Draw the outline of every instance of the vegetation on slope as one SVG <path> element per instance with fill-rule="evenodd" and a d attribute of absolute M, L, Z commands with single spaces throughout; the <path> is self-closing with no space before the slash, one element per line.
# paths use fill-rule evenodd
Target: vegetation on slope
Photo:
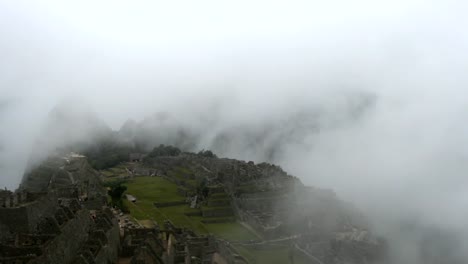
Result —
<path fill-rule="evenodd" d="M 232 246 L 251 263 L 300 263 L 308 263 L 308 259 L 292 246 L 284 245 L 263 246 L 257 247 L 242 244 L 251 241 L 263 241 L 262 237 L 249 227 L 236 221 L 234 215 L 212 216 L 202 216 L 207 212 L 221 210 L 232 210 L 229 196 L 223 189 L 216 186 L 207 186 L 206 182 L 194 175 L 191 169 L 177 165 L 168 170 L 165 177 L 130 175 L 128 169 L 132 163 L 123 163 L 117 166 L 100 172 L 109 179 L 125 179 L 123 185 L 127 187 L 126 193 L 137 198 L 136 203 L 123 198 L 123 204 L 134 219 L 141 224 L 152 223 L 156 222 L 160 225 L 167 220 L 171 221 L 175 226 L 188 228 L 201 235 L 206 234 L 211 234 L 219 238 L 230 241 Z M 184 192 L 189 193 L 191 197 L 196 194 L 204 201 L 196 208 L 190 208 Z M 152 155 L 165 155 L 172 152 L 176 156 L 179 152 L 171 148 L 167 148 L 163 145 L 156 148 Z M 240 186 L 238 191 L 248 193 L 258 191 L 256 186 Z M 210 152 L 203 151 L 199 155 L 209 158 L 214 158 Z M 164 206 L 163 203 L 179 202 L 174 205 Z M 183 186 L 175 184 L 183 182 Z M 162 205 L 155 207 L 155 203 Z M 208 190 L 209 195 L 204 194 Z"/>
<path fill-rule="evenodd" d="M 98 141 L 93 147 L 87 149 L 84 153 L 88 158 L 90 165 L 97 170 L 101 170 L 109 168 L 116 166 L 122 162 L 127 161 L 129 158 L 130 153 L 135 152 L 133 148 L 119 143 L 115 140 L 109 139 Z"/>
<path fill-rule="evenodd" d="M 125 200 L 124 203 L 130 210 L 131 215 L 138 220 L 153 220 L 162 224 L 165 220 L 169 220 L 177 226 L 189 228 L 200 234 L 206 234 L 211 233 L 225 239 L 232 240 L 245 240 L 258 239 L 253 234 L 238 223 L 234 221 L 223 223 L 206 224 L 202 222 L 204 218 L 196 215 L 192 216 L 187 215 L 199 213 L 201 209 L 191 209 L 187 204 L 157 208 L 154 204 L 156 202 L 172 202 L 185 200 L 185 197 L 181 196 L 177 191 L 177 185 L 161 177 L 137 177 L 126 182 L 127 189 L 127 193 L 136 196 L 138 200 L 135 204 Z"/>

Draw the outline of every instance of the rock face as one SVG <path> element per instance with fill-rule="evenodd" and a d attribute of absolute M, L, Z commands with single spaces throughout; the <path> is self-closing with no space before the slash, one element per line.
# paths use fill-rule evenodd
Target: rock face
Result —
<path fill-rule="evenodd" d="M 285 111 L 275 111 L 274 118 L 263 118 L 254 119 L 250 118 L 244 119 L 235 118 L 235 108 L 231 115 L 223 116 L 223 111 L 219 111 L 219 102 L 211 105 L 204 105 L 209 111 L 199 111 L 192 113 L 186 113 L 186 119 L 167 113 L 157 113 L 138 122 L 130 120 L 125 123 L 118 133 L 123 142 L 132 143 L 142 150 L 149 151 L 160 144 L 170 144 L 185 150 L 195 151 L 201 148 L 209 148 L 219 155 L 274 162 L 280 160 L 287 149 L 293 147 L 297 149 L 301 149 L 308 145 L 303 143 L 320 131 L 332 130 L 338 127 L 349 126 L 365 117 L 374 107 L 378 99 L 373 93 L 354 91 L 333 98 L 344 103 L 336 105 L 329 104 L 311 104 L 303 105 L 300 110 L 282 109 Z M 227 108 L 223 103 L 222 110 Z M 240 152 L 243 156 L 238 156 Z"/>
<path fill-rule="evenodd" d="M 227 159 L 210 158 L 195 154 L 185 153 L 178 156 L 165 156 L 146 158 L 144 164 L 136 164 L 134 170 L 164 177 L 180 186 L 180 192 L 192 198 L 196 194 L 201 207 L 201 215 L 208 217 L 228 217 L 233 214 L 236 219 L 243 222 L 262 236 L 264 241 L 253 242 L 251 246 L 258 246 L 270 243 L 290 243 L 310 257 L 312 263 L 347 263 L 352 264 L 371 263 L 382 258 L 385 248 L 384 243 L 372 235 L 368 224 L 363 216 L 351 205 L 339 200 L 332 191 L 304 186 L 297 178 L 287 174 L 278 166 L 265 163 L 256 164 L 249 162 Z M 208 211 L 205 207 L 215 207 Z"/>
<path fill-rule="evenodd" d="M 24 175 L 22 180 L 21 189 L 26 189 L 32 192 L 45 192 L 49 189 L 56 189 L 65 188 L 71 186 L 78 186 L 85 196 L 91 193 L 97 194 L 100 187 L 100 182 L 99 175 L 88 163 L 86 157 L 73 153 L 67 155 L 58 157 L 50 157 L 40 165 Z M 86 188 L 87 192 L 83 192 Z"/>

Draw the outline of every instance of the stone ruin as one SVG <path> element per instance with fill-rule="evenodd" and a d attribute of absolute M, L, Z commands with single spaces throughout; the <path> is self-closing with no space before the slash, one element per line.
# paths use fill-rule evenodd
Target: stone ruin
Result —
<path fill-rule="evenodd" d="M 149 264 L 154 263 L 249 263 L 236 250 L 232 243 L 243 243 L 223 241 L 210 236 L 199 236 L 189 230 L 176 227 L 167 221 L 160 230 L 157 224 L 152 228 L 144 227 L 137 223 L 122 223 L 121 212 L 106 205 L 106 196 L 97 172 L 91 169 L 85 158 L 78 155 L 70 155 L 62 159 L 49 160 L 35 171 L 28 173 L 20 188 L 15 192 L 0 190 L 0 264 L 40 263 L 72 263 L 76 264 L 111 263 Z M 366 223 L 350 206 L 342 202 L 331 191 L 304 187 L 297 178 L 289 175 L 277 166 L 265 163 L 257 164 L 249 162 L 187 154 L 177 156 L 145 159 L 145 163 L 134 164 L 141 170 L 163 177 L 177 184 L 181 193 L 187 194 L 187 203 L 197 202 L 192 206 L 200 209 L 199 215 L 203 216 L 206 222 L 222 218 L 239 220 L 260 234 L 265 240 L 248 242 L 244 246 L 261 247 L 287 243 L 309 257 L 312 263 L 343 264 L 369 263 L 379 258 L 384 250 L 383 243 L 366 230 Z M 206 185 L 208 194 L 194 194 L 194 186 L 190 183 L 201 179 Z M 168 174 L 174 167 L 184 167 L 191 170 L 176 179 Z M 199 208 L 198 203 L 203 203 L 217 209 Z"/>
<path fill-rule="evenodd" d="M 59 193 L 52 190 L 46 193 L 31 193 L 24 190 L 17 193 L 9 193 L 10 197 L 19 197 L 14 199 L 15 203 L 11 203 L 7 206 L 0 208 L 0 225 L 2 229 L 0 235 L 0 264 L 38 263 L 112 263 L 117 259 L 119 239 L 119 229 L 115 219 L 106 207 L 93 211 L 88 210 L 77 197 L 61 197 Z M 8 199 L 2 192 L 2 200 L 4 204 L 8 203 Z M 78 189 L 74 190 L 78 193 Z"/>
<path fill-rule="evenodd" d="M 165 221 L 163 230 L 158 228 L 135 227 L 127 228 L 123 230 L 120 261 L 123 263 L 140 264 L 159 263 L 163 264 L 168 263 L 192 264 L 225 263 L 249 264 L 247 260 L 238 254 L 238 252 L 226 242 L 218 239 L 212 236 L 199 236 L 187 229 L 175 227 L 170 221 Z"/>
<path fill-rule="evenodd" d="M 56 157 L 50 158 L 35 169 L 26 174 L 20 187 L 16 192 L 4 191 L 0 192 L 0 263 L 4 264 L 37 263 L 78 263 L 82 264 L 93 263 L 113 263 L 117 261 L 120 244 L 118 221 L 106 205 L 106 195 L 98 177 L 98 173 L 89 166 L 85 157 L 77 154 L 72 153 L 63 157 Z"/>
<path fill-rule="evenodd" d="M 259 244 L 268 246 L 268 241 L 292 243 L 296 249 L 302 252 L 310 258 L 311 262 L 324 263 L 344 263 L 355 264 L 368 263 L 382 256 L 385 249 L 384 243 L 376 238 L 367 230 L 368 224 L 360 213 L 351 205 L 339 200 L 333 191 L 304 186 L 296 177 L 289 175 L 280 167 L 273 164 L 248 162 L 230 159 L 207 157 L 189 153 L 183 153 L 177 156 L 166 156 L 147 158 L 140 167 L 159 172 L 161 176 L 177 184 L 181 193 L 189 197 L 193 197 L 194 188 L 187 184 L 195 179 L 201 179 L 206 182 L 210 193 L 203 203 L 209 206 L 223 207 L 206 213 L 202 206 L 201 215 L 208 218 L 213 214 L 217 217 L 229 216 L 228 212 L 232 212 L 236 220 L 241 221 L 264 238 Z M 172 177 L 169 173 L 172 169 L 181 167 L 186 168 L 192 173 L 176 178 Z M 352 239 L 348 236 L 341 235 L 351 233 L 367 234 L 360 240 Z M 228 200 L 212 200 L 209 196 L 216 196 L 224 193 Z M 352 252 L 351 248 L 360 248 Z M 210 222 L 209 218 L 202 222 Z"/>
<path fill-rule="evenodd" d="M 235 250 L 224 242 L 210 236 L 198 236 L 190 230 L 178 228 L 168 222 L 164 224 L 164 229 L 160 230 L 157 224 L 152 228 L 147 228 L 135 223 L 119 224 L 121 212 L 106 205 L 104 191 L 98 179 L 92 179 L 98 175 L 95 171 L 90 171 L 82 156 L 69 156 L 56 164 L 64 167 L 55 168 L 49 163 L 46 171 L 52 173 L 65 172 L 69 180 L 55 176 L 45 175 L 43 166 L 39 168 L 40 172 L 31 171 L 19 189 L 15 192 L 4 190 L 0 191 L 0 264 L 52 264 L 57 263 L 88 264 L 129 263 L 133 264 L 174 263 L 248 263 Z M 69 159 L 79 158 L 79 163 Z"/>

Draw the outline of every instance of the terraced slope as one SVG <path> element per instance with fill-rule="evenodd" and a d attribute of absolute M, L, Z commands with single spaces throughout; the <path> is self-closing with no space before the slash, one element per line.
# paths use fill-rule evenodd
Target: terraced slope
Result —
<path fill-rule="evenodd" d="M 137 198 L 136 202 L 125 202 L 131 213 L 138 221 L 155 221 L 159 223 L 169 220 L 178 226 L 188 228 L 200 234 L 211 234 L 227 240 L 245 257 L 255 263 L 313 263 L 354 264 L 367 263 L 380 258 L 384 249 L 383 244 L 369 232 L 365 218 L 351 205 L 342 201 L 331 191 L 305 186 L 296 178 L 283 171 L 280 167 L 265 163 L 256 164 L 237 160 L 208 157 L 187 153 L 174 156 L 163 156 L 148 158 L 142 163 L 127 163 L 119 170 L 124 171 L 118 178 L 126 179 L 127 193 Z"/>

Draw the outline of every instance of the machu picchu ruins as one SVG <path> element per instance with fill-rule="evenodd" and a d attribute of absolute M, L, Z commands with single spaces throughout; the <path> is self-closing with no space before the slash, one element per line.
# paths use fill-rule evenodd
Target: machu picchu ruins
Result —
<path fill-rule="evenodd" d="M 172 152 L 159 151 L 157 146 L 153 152 L 144 154 L 132 153 L 126 161 L 113 168 L 97 171 L 90 166 L 86 157 L 75 153 L 50 157 L 25 175 L 20 187 L 15 191 L 0 190 L 0 264 L 50 263 L 97 264 L 103 263 L 160 264 L 233 263 L 239 264 L 267 263 L 268 256 L 277 250 L 286 263 L 356 264 L 367 263 L 381 259 L 385 250 L 383 241 L 372 235 L 364 218 L 359 212 L 338 199 L 332 191 L 304 186 L 297 177 L 289 175 L 278 166 L 266 163 L 256 163 L 216 157 L 212 152 L 191 153 L 178 151 Z M 113 186 L 125 186 L 119 196 L 119 204 L 114 204 L 107 195 L 112 190 Z M 253 252 L 264 252 L 266 259 L 257 258 Z"/>

